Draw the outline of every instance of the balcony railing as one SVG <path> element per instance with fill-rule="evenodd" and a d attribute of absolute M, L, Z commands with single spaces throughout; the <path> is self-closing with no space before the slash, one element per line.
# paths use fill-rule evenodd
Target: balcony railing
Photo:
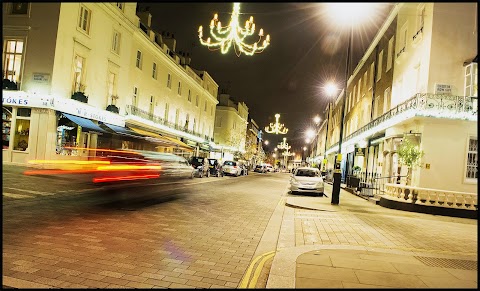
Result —
<path fill-rule="evenodd" d="M 416 95 L 395 107 L 345 138 L 345 142 L 355 137 L 392 119 L 392 118 L 410 110 L 412 110 L 416 116 L 430 116 L 435 117 L 456 119 L 477 120 L 477 107 L 478 97 L 473 97 L 457 96 L 422 93 L 417 93 Z"/>
<path fill-rule="evenodd" d="M 133 115 L 144 119 L 149 120 L 157 124 L 160 124 L 168 127 L 174 129 L 205 139 L 207 141 L 212 141 L 213 143 L 213 138 L 203 134 L 201 134 L 195 131 L 187 129 L 183 126 L 170 122 L 162 118 L 144 110 L 132 105 L 126 105 L 126 111 L 127 115 Z"/>

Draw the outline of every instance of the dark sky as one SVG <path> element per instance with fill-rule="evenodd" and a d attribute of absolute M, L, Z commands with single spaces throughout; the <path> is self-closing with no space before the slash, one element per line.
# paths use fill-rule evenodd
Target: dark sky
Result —
<path fill-rule="evenodd" d="M 241 4 L 239 21 L 242 25 L 253 15 L 257 33 L 260 28 L 264 29 L 265 34 L 270 34 L 271 42 L 263 53 L 247 56 L 243 54 L 238 57 L 232 49 L 225 55 L 201 45 L 198 38 L 198 28 L 201 24 L 204 29 L 204 39 L 210 36 L 208 27 L 214 14 L 218 13 L 219 20 L 225 25 L 229 23 L 234 3 L 179 3 L 138 3 L 140 9 L 148 7 L 152 17 L 152 28 L 158 32 L 167 31 L 175 35 L 177 46 L 176 51 L 189 52 L 192 59 L 191 66 L 197 69 L 206 70 L 223 89 L 227 89 L 234 100 L 245 102 L 249 109 L 249 118 L 253 118 L 262 130 L 271 122 L 275 121 L 275 113 L 281 114 L 280 120 L 288 129 L 287 142 L 294 147 L 304 146 L 306 128 L 312 127 L 312 118 L 318 114 L 323 118 L 323 111 L 329 99 L 321 88 L 329 80 L 334 80 L 340 88 L 344 88 L 346 57 L 349 29 L 335 24 L 327 15 L 325 3 L 255 3 L 249 2 Z M 393 5 L 388 3 L 377 3 L 375 15 L 353 30 L 352 57 L 353 69 L 368 47 Z M 264 139 L 271 141 L 266 150 L 271 150 L 284 136 L 265 134 Z M 257 39 L 253 36 L 245 40 L 250 43 Z"/>

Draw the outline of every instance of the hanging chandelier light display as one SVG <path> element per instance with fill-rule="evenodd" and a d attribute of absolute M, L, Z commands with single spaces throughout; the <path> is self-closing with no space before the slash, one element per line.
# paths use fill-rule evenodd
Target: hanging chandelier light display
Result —
<path fill-rule="evenodd" d="M 271 123 L 270 124 L 268 127 L 265 127 L 265 131 L 268 133 L 281 134 L 285 134 L 288 132 L 288 128 L 286 128 L 285 129 L 284 124 L 280 124 L 279 121 L 280 114 L 275 114 L 276 121 L 275 124 Z"/>
<path fill-rule="evenodd" d="M 206 41 L 203 38 L 203 28 L 201 25 L 198 30 L 198 34 L 201 44 L 206 46 L 211 50 L 216 50 L 220 49 L 222 54 L 226 54 L 232 45 L 233 45 L 235 52 L 238 57 L 243 53 L 250 56 L 256 53 L 261 53 L 270 43 L 270 35 L 267 34 L 261 45 L 259 45 L 264 35 L 263 29 L 260 29 L 258 34 L 259 38 L 257 41 L 252 44 L 248 44 L 244 42 L 245 38 L 254 34 L 255 30 L 255 24 L 253 21 L 253 15 L 245 23 L 244 29 L 241 26 L 239 20 L 240 3 L 234 3 L 233 10 L 230 22 L 228 26 L 222 26 L 220 21 L 218 19 L 218 14 L 215 14 L 210 23 L 210 33 L 213 38 L 213 42 L 209 36 Z"/>

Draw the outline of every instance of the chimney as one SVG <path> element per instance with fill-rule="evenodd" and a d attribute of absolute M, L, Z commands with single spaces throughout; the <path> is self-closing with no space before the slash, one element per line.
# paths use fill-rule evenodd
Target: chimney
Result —
<path fill-rule="evenodd" d="M 152 16 L 148 10 L 149 8 L 147 7 L 144 11 L 136 13 L 138 14 L 136 15 L 140 18 L 140 22 L 149 28 L 151 27 L 151 22 Z"/>
<path fill-rule="evenodd" d="M 166 35 L 163 40 L 166 45 L 170 48 L 170 50 L 175 52 L 176 48 L 176 41 L 173 34 L 170 37 L 170 33 L 168 32 L 167 31 Z"/>

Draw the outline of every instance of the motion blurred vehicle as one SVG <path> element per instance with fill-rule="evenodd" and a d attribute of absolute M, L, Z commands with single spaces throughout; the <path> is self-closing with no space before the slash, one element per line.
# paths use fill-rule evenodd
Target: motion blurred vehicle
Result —
<path fill-rule="evenodd" d="M 131 150 L 87 149 L 90 151 L 97 151 L 97 156 L 88 160 L 83 159 L 73 160 L 33 160 L 28 162 L 36 169 L 29 169 L 24 172 L 25 175 L 50 176 L 62 176 L 74 183 L 79 183 L 87 186 L 93 184 L 105 189 L 113 188 L 117 189 L 131 186 L 141 188 L 153 185 L 158 185 L 159 181 L 173 181 L 184 179 L 193 178 L 194 170 L 185 158 L 172 154 L 151 151 Z"/>
<path fill-rule="evenodd" d="M 254 172 L 262 173 L 266 173 L 267 171 L 266 167 L 263 165 L 257 165 L 254 170 Z"/>
<path fill-rule="evenodd" d="M 322 178 L 321 173 L 318 168 L 304 167 L 300 167 L 295 170 L 291 176 L 290 183 L 290 190 L 292 194 L 299 192 L 307 192 L 314 193 L 320 196 L 324 196 L 324 182 Z"/>
<path fill-rule="evenodd" d="M 222 177 L 223 175 L 222 166 L 218 160 L 210 158 L 211 159 L 208 159 L 209 164 L 210 174 L 211 175 L 218 177 Z"/>
<path fill-rule="evenodd" d="M 192 157 L 190 162 L 193 168 L 196 170 L 195 175 L 196 176 L 200 178 L 205 177 L 210 177 L 210 171 L 208 159 L 203 157 Z"/>
<path fill-rule="evenodd" d="M 223 174 L 226 175 L 238 176 L 242 175 L 242 171 L 243 171 L 242 167 L 240 163 L 236 161 L 224 161 L 222 168 Z"/>

